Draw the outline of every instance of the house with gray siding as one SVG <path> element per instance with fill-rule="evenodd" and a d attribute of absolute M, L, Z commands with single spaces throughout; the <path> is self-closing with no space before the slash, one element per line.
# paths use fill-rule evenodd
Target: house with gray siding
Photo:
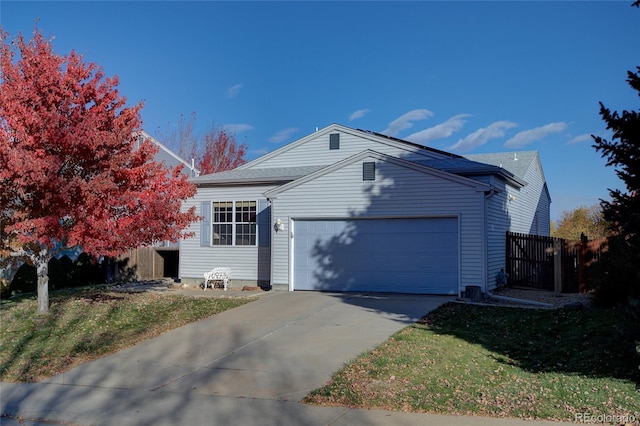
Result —
<path fill-rule="evenodd" d="M 182 167 L 182 173 L 190 177 L 195 177 L 199 175 L 199 170 L 195 168 L 193 161 L 190 163 L 185 160 L 145 131 L 142 130 L 137 132 L 136 145 L 136 150 L 144 140 L 151 142 L 158 150 L 154 157 L 154 161 L 164 164 L 168 168 L 173 169 L 180 166 Z"/>
<path fill-rule="evenodd" d="M 183 282 L 196 285 L 203 281 L 203 274 L 216 267 L 232 268 L 231 288 L 254 284 L 273 289 L 375 292 L 460 295 L 467 286 L 480 286 L 485 293 L 495 287 L 495 275 L 505 264 L 505 232 L 510 231 L 548 235 L 550 198 L 537 152 L 522 152 L 461 156 L 377 133 L 333 124 L 230 171 L 191 178 L 198 188 L 197 193 L 183 208 L 195 206 L 203 220 L 188 229 L 195 236 L 181 242 L 179 275 Z"/>
<path fill-rule="evenodd" d="M 147 280 L 163 278 L 178 278 L 179 270 L 179 258 L 180 242 L 158 241 L 153 246 L 143 247 L 123 253 L 113 265 L 108 274 L 108 279 L 132 279 Z M 135 146 L 136 150 L 145 139 L 157 148 L 153 160 L 162 164 L 169 169 L 181 168 L 181 173 L 190 178 L 199 176 L 199 170 L 195 168 L 193 161 L 189 162 L 184 159 L 146 132 L 141 130 L 136 133 Z"/>

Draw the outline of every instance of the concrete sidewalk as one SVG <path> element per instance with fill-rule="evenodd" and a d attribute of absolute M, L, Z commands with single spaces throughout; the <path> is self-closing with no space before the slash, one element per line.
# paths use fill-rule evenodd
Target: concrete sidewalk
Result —
<path fill-rule="evenodd" d="M 303 292 L 277 292 L 262 296 L 254 302 L 201 321 L 193 323 L 109 356 L 85 364 L 58 376 L 36 384 L 0 384 L 0 414 L 29 419 L 42 419 L 79 425 L 225 425 L 229 424 L 248 425 L 368 425 L 385 424 L 518 425 L 532 422 L 474 417 L 457 417 L 303 405 L 299 401 L 309 392 L 327 382 L 333 373 L 352 358 L 384 341 L 387 337 L 452 298 L 428 296 L 346 294 Z M 3 425 L 18 422 L 5 417 L 0 419 Z"/>
<path fill-rule="evenodd" d="M 212 425 L 316 426 L 327 425 L 341 426 L 378 425 L 415 426 L 419 425 L 450 426 L 505 426 L 558 425 L 552 422 L 534 422 L 515 419 L 504 419 L 464 416 L 452 416 L 372 410 L 352 409 L 341 407 L 323 407 L 311 406 L 292 401 L 212 396 L 208 395 L 101 388 L 90 388 L 50 384 L 22 385 L 2 384 L 2 398 L 20 402 L 19 415 L 27 419 L 45 419 L 54 420 L 59 424 L 116 426 L 127 425 L 193 426 Z M 1 426 L 11 426 L 21 424 L 15 419 L 1 418 Z M 2 402 L 2 412 L 11 414 L 15 405 Z"/>

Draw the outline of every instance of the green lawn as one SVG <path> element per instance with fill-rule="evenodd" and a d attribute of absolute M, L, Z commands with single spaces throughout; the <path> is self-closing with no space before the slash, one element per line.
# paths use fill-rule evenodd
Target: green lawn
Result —
<path fill-rule="evenodd" d="M 170 294 L 148 292 L 142 293 L 116 292 L 92 288 L 51 291 L 49 314 L 38 315 L 36 296 L 32 295 L 10 300 L 0 300 L 0 381 L 26 382 L 37 381 L 62 372 L 82 363 L 122 349 L 170 330 L 238 306 L 247 303 L 249 299 L 214 298 L 204 297 L 200 298 Z"/>
<path fill-rule="evenodd" d="M 640 421 L 640 372 L 638 318 L 625 311 L 592 309 L 580 310 L 535 310 L 465 305 L 452 303 L 435 310 L 418 323 L 399 332 L 382 345 L 348 364 L 334 376 L 330 383 L 308 396 L 306 402 L 314 404 L 335 405 L 435 413 L 575 421 L 580 416 L 613 416 Z"/>

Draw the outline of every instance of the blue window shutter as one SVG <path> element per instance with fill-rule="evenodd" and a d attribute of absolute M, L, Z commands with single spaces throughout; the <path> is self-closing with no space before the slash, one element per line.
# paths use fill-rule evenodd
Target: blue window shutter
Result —
<path fill-rule="evenodd" d="M 211 202 L 204 201 L 201 205 L 201 214 L 203 217 L 201 224 L 201 239 L 200 246 L 210 246 L 211 244 L 212 231 L 211 224 Z"/>
<path fill-rule="evenodd" d="M 267 247 L 270 245 L 271 217 L 271 206 L 267 199 L 259 199 L 258 202 L 258 212 L 257 216 L 258 234 L 258 245 L 261 247 Z"/>

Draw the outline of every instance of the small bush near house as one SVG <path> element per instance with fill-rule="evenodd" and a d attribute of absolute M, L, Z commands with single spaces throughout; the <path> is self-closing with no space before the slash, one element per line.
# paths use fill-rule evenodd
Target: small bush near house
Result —
<path fill-rule="evenodd" d="M 94 261 L 86 254 L 82 253 L 75 262 L 65 255 L 59 259 L 52 259 L 49 263 L 49 285 L 50 289 L 59 289 L 86 286 L 86 285 L 103 283 L 105 276 L 104 266 Z M 36 269 L 32 266 L 27 264 L 23 264 L 18 271 L 10 284 L 7 284 L 2 287 L 0 293 L 0 298 L 7 298 L 13 295 L 36 292 L 37 282 Z"/>

